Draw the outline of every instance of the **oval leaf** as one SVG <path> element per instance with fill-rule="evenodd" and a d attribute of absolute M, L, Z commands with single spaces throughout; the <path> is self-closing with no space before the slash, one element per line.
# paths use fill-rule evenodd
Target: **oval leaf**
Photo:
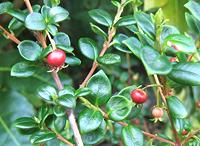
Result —
<path fill-rule="evenodd" d="M 108 102 L 107 102 L 106 106 L 106 110 L 108 114 L 109 118 L 115 121 L 120 121 L 124 119 L 128 116 L 131 111 L 132 107 L 132 102 L 125 97 L 120 95 L 115 95 L 117 96 L 112 96 Z"/>
<path fill-rule="evenodd" d="M 102 116 L 101 112 L 92 110 L 91 109 L 87 109 L 83 111 L 79 114 L 78 122 L 80 129 L 80 130 L 82 134 L 90 132 L 98 128 L 102 122 L 103 120 L 103 114 Z"/>
<path fill-rule="evenodd" d="M 41 52 L 42 54 L 42 49 L 38 44 L 33 41 L 25 40 L 26 41 L 22 41 L 18 46 L 19 52 L 22 57 L 27 60 L 31 61 L 35 61 L 40 58 Z"/>
<path fill-rule="evenodd" d="M 119 55 L 115 54 L 108 53 L 103 56 L 101 57 L 98 57 L 97 61 L 101 64 L 108 65 L 119 63 L 121 62 L 121 57 Z"/>
<path fill-rule="evenodd" d="M 25 21 L 25 25 L 28 29 L 33 30 L 41 31 L 46 29 L 46 26 L 45 21 L 43 17 L 40 13 L 34 12 L 30 14 L 26 17 Z"/>
<path fill-rule="evenodd" d="M 140 130 L 137 128 L 133 126 L 130 125 L 125 127 L 122 129 L 122 138 L 125 146 L 143 146 L 144 140 L 143 134 L 142 134 L 141 130 Z"/>
<path fill-rule="evenodd" d="M 34 119 L 30 117 L 21 117 L 23 118 L 18 118 L 15 122 L 15 127 L 16 127 L 20 129 L 25 129 L 38 128 L 38 125 Z"/>
<path fill-rule="evenodd" d="M 98 54 L 98 50 L 96 42 L 89 38 L 82 38 L 80 39 L 79 40 L 79 47 L 83 55 L 90 59 L 95 60 L 97 58 Z"/>
<path fill-rule="evenodd" d="M 50 86 L 41 86 L 38 90 L 38 95 L 42 98 L 48 101 L 52 101 L 53 99 L 57 98 L 57 93 L 55 89 L 56 88 L 54 88 Z"/>
<path fill-rule="evenodd" d="M 168 76 L 168 77 L 176 82 L 181 84 L 193 86 L 198 85 L 200 85 L 200 63 L 198 62 L 194 63 L 196 62 L 187 62 L 183 63 L 179 63 L 175 65 L 174 65 L 172 70 Z"/>
<path fill-rule="evenodd" d="M 111 95 L 111 84 L 108 78 L 105 73 L 101 70 L 100 71 L 96 73 L 96 74 L 92 76 L 90 80 L 88 82 L 87 87 L 93 92 L 91 93 L 93 102 L 97 105 L 101 105 L 107 102 L 109 99 Z"/>
<path fill-rule="evenodd" d="M 188 114 L 186 109 L 182 102 L 175 96 L 171 96 L 167 98 L 167 102 L 170 112 L 174 118 L 186 118 Z"/>
<path fill-rule="evenodd" d="M 141 51 L 140 53 L 141 59 L 149 75 L 156 74 L 160 74 L 162 75 L 167 74 L 172 70 L 172 66 L 167 57 L 166 56 L 162 56 L 154 49 L 148 46 L 145 46 Z"/>
<path fill-rule="evenodd" d="M 30 140 L 32 144 L 40 144 L 46 142 L 55 138 L 56 138 L 56 134 L 52 132 L 48 131 L 41 131 L 43 132 L 38 132 L 34 134 L 30 137 Z"/>

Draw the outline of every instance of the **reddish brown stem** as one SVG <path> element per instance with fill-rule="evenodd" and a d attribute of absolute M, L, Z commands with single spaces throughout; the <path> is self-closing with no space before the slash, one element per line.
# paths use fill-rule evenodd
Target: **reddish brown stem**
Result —
<path fill-rule="evenodd" d="M 6 35 L 8 39 L 9 39 L 17 44 L 21 43 L 19 42 L 21 41 L 17 39 L 14 35 L 10 33 L 0 25 L 0 30 L 2 30 L 4 34 L 5 35 Z"/>

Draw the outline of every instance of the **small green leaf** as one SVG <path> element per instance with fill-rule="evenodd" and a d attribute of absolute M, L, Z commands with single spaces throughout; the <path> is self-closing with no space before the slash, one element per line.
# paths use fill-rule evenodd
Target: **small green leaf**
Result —
<path fill-rule="evenodd" d="M 55 23 L 60 22 L 67 19 L 69 15 L 69 12 L 63 8 L 59 6 L 54 6 L 56 7 L 51 8 L 49 12 L 49 17 L 51 17 L 51 18 Z"/>
<path fill-rule="evenodd" d="M 58 28 L 54 25 L 48 25 L 47 28 L 48 32 L 50 32 L 54 37 L 58 32 Z"/>
<path fill-rule="evenodd" d="M 178 83 L 185 85 L 196 86 L 200 85 L 200 63 L 198 62 L 194 63 L 196 62 L 186 62 L 184 63 L 178 63 L 175 65 L 174 65 L 172 70 L 168 76 L 171 79 Z"/>
<path fill-rule="evenodd" d="M 112 18 L 109 13 L 101 9 L 96 9 L 89 11 L 89 13 L 90 17 L 98 23 L 103 25 L 106 26 L 111 26 L 112 24 Z"/>
<path fill-rule="evenodd" d="M 56 138 L 56 134 L 50 131 L 40 131 L 42 132 L 38 132 L 34 134 L 30 137 L 30 140 L 32 144 L 40 144 L 46 142 L 55 138 Z"/>
<path fill-rule="evenodd" d="M 45 21 L 43 17 L 40 13 L 34 12 L 30 14 L 26 17 L 25 21 L 25 25 L 28 29 L 33 30 L 41 31 L 46 29 L 46 26 Z"/>
<path fill-rule="evenodd" d="M 112 96 L 108 102 L 107 102 L 106 106 L 106 110 L 108 114 L 109 118 L 115 121 L 120 121 L 124 119 L 130 114 L 132 107 L 132 101 L 128 100 L 126 97 L 119 95 L 115 95 L 117 96 Z"/>
<path fill-rule="evenodd" d="M 109 99 L 111 95 L 111 84 L 108 78 L 105 73 L 101 70 L 100 71 L 93 75 L 88 82 L 87 87 L 92 90 L 91 96 L 92 96 L 91 100 L 96 104 L 94 105 L 102 105 L 106 103 Z"/>
<path fill-rule="evenodd" d="M 86 87 L 84 88 L 78 88 L 80 89 L 76 90 L 75 95 L 77 97 L 87 96 L 87 95 L 91 94 L 92 91 L 88 88 Z"/>
<path fill-rule="evenodd" d="M 57 93 L 55 89 L 56 88 L 54 88 L 50 86 L 42 86 L 40 87 L 39 87 L 38 91 L 38 95 L 42 98 L 48 101 L 51 101 L 57 97 Z"/>
<path fill-rule="evenodd" d="M 122 62 L 121 61 L 121 57 L 119 55 L 115 54 L 108 53 L 103 56 L 101 57 L 98 57 L 97 61 L 101 64 L 108 65 L 110 65 L 118 63 Z"/>
<path fill-rule="evenodd" d="M 97 58 L 98 54 L 98 48 L 96 42 L 89 38 L 82 38 L 80 39 L 79 40 L 79 47 L 83 55 L 90 59 L 95 60 Z"/>
<path fill-rule="evenodd" d="M 53 51 L 53 48 L 49 45 L 47 48 L 43 49 L 41 55 L 40 54 L 40 59 L 42 59 L 46 57 L 47 55 Z"/>
<path fill-rule="evenodd" d="M 57 33 L 54 37 L 54 40 L 56 44 L 57 45 L 66 46 L 67 47 L 71 46 L 71 44 L 70 39 L 68 35 L 62 32 Z"/>
<path fill-rule="evenodd" d="M 69 64 L 71 66 L 76 66 L 81 64 L 81 60 L 78 58 L 73 56 L 69 57 L 71 56 L 68 56 L 65 61 L 65 63 Z"/>
<path fill-rule="evenodd" d="M 140 129 L 137 128 L 133 126 L 130 125 L 125 127 L 122 130 L 122 138 L 125 146 L 143 146 L 144 142 L 144 137 Z"/>
<path fill-rule="evenodd" d="M 75 89 L 71 86 L 65 86 L 63 90 L 59 91 L 59 96 L 65 95 L 68 94 L 75 96 Z"/>
<path fill-rule="evenodd" d="M 118 94 L 119 95 L 123 96 L 130 100 L 131 100 L 131 96 L 129 95 L 131 95 L 131 91 L 132 91 L 138 87 L 135 85 L 131 85 L 133 86 L 129 86 L 121 90 Z"/>
<path fill-rule="evenodd" d="M 200 10 L 199 12 L 200 8 L 200 3 L 196 1 L 190 0 L 189 2 L 185 4 L 185 6 L 192 14 L 192 15 L 200 21 Z"/>
<path fill-rule="evenodd" d="M 0 15 L 8 11 L 8 10 L 13 8 L 13 4 L 10 2 L 4 2 L 0 3 Z"/>
<path fill-rule="evenodd" d="M 40 126 L 42 127 L 43 125 L 44 127 L 45 121 L 49 116 L 50 115 L 54 114 L 53 113 L 50 107 L 44 105 L 44 106 L 41 107 L 38 112 L 37 116 L 40 122 Z"/>
<path fill-rule="evenodd" d="M 38 128 L 38 123 L 36 123 L 36 122 L 33 118 L 29 117 L 21 117 L 23 118 L 18 118 L 15 122 L 15 127 L 16 127 L 20 129 L 27 129 Z"/>
<path fill-rule="evenodd" d="M 123 34 L 119 34 L 115 36 L 112 42 L 113 46 L 118 50 L 126 53 L 131 53 L 131 52 L 122 42 L 128 39 L 128 36 L 127 36 Z"/>
<path fill-rule="evenodd" d="M 143 47 L 140 53 L 141 59 L 149 75 L 155 74 L 159 74 L 162 75 L 167 74 L 172 70 L 172 66 L 167 57 L 165 56 L 160 55 L 156 50 L 148 46 L 144 46 L 146 47 Z"/>
<path fill-rule="evenodd" d="M 99 127 L 103 120 L 103 114 L 102 116 L 101 112 L 92 110 L 91 109 L 87 109 L 83 111 L 79 114 L 78 122 L 80 129 L 80 130 L 82 134 L 90 132 L 97 129 Z"/>
<path fill-rule="evenodd" d="M 54 127 L 56 131 L 60 133 L 61 132 L 63 131 L 66 125 L 66 116 L 58 116 L 60 117 L 56 117 L 53 122 Z"/>
<path fill-rule="evenodd" d="M 131 15 L 129 16 L 125 16 L 120 19 L 117 23 L 116 25 L 122 27 L 123 26 L 127 26 L 134 25 L 136 22 L 134 18 L 135 17 Z"/>
<path fill-rule="evenodd" d="M 58 117 L 65 116 L 66 114 L 66 108 L 62 106 L 58 105 L 57 105 L 53 107 L 53 114 L 57 116 Z"/>
<path fill-rule="evenodd" d="M 83 140 L 84 145 L 85 144 L 92 145 L 96 144 L 102 140 L 103 140 L 104 136 L 105 138 L 106 130 L 106 122 L 104 120 L 100 123 L 102 124 L 95 130 L 88 133 L 84 134 L 81 136 Z"/>
<path fill-rule="evenodd" d="M 28 77 L 33 75 L 37 70 L 37 68 L 33 65 L 27 62 L 20 62 L 18 63 L 13 66 L 12 67 L 11 72 L 11 76 L 20 77 Z"/>
<path fill-rule="evenodd" d="M 24 40 L 26 41 L 22 41 L 18 46 L 19 52 L 21 56 L 25 59 L 30 61 L 34 61 L 38 60 L 42 52 L 42 48 L 36 43 L 34 41 Z"/>
<path fill-rule="evenodd" d="M 69 108 L 74 108 L 76 105 L 76 99 L 73 95 L 69 94 L 64 94 L 66 95 L 62 95 L 60 96 L 59 94 L 59 98 L 57 100 L 58 103 L 62 106 Z"/>
<path fill-rule="evenodd" d="M 140 53 L 142 46 L 141 42 L 136 38 L 135 37 L 131 37 L 127 39 L 122 42 L 123 44 L 127 46 L 130 51 L 139 58 L 140 58 Z"/>
<path fill-rule="evenodd" d="M 10 9 L 11 10 L 7 10 L 7 13 L 10 15 L 23 22 L 25 21 L 26 16 L 24 12 L 20 10 L 16 10 Z"/>
<path fill-rule="evenodd" d="M 138 11 L 138 12 L 135 13 L 134 16 L 138 26 L 152 39 L 154 39 L 155 33 L 155 27 L 151 19 L 150 15 L 147 14 L 143 12 Z"/>
<path fill-rule="evenodd" d="M 200 35 L 200 21 L 190 14 L 189 13 L 185 13 L 185 15 L 186 21 L 190 31 L 197 35 L 197 36 Z"/>
<path fill-rule="evenodd" d="M 195 42 L 192 38 L 179 34 L 171 34 L 173 35 L 169 35 L 166 39 L 165 37 L 164 46 L 164 47 L 168 47 L 166 46 L 170 47 L 174 46 L 177 48 L 174 50 L 181 52 L 187 53 L 190 54 L 196 52 L 196 49 Z"/>
<path fill-rule="evenodd" d="M 174 118 L 186 118 L 188 115 L 188 113 L 185 107 L 181 101 L 175 96 L 171 96 L 167 97 L 167 102 L 169 109 L 170 112 Z"/>
<path fill-rule="evenodd" d="M 107 34 L 99 27 L 95 25 L 92 23 L 90 23 L 92 31 L 98 35 L 102 36 L 105 40 L 107 38 Z"/>

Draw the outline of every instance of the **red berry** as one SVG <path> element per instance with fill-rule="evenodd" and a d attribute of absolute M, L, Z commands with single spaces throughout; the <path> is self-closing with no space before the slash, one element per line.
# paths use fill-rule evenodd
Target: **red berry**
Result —
<path fill-rule="evenodd" d="M 132 91 L 131 94 L 132 101 L 138 104 L 141 104 L 147 101 L 148 97 L 146 93 L 146 92 L 141 89 L 136 89 Z"/>
<path fill-rule="evenodd" d="M 182 135 L 187 135 L 188 133 L 188 131 L 184 129 L 182 132 Z"/>
<path fill-rule="evenodd" d="M 55 50 L 49 54 L 48 53 L 47 59 L 47 63 L 52 67 L 60 67 L 65 63 L 66 55 L 64 51 L 59 49 Z"/>
<path fill-rule="evenodd" d="M 152 113 L 153 117 L 156 118 L 161 118 L 164 114 L 163 109 L 158 107 L 154 107 L 156 108 L 153 108 Z"/>
<path fill-rule="evenodd" d="M 177 58 L 176 57 L 172 57 L 168 60 L 171 62 L 172 62 L 172 63 L 177 61 Z"/>

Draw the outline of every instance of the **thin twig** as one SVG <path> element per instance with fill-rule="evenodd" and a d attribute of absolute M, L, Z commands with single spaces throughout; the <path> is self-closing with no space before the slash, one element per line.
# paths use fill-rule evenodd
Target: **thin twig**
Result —
<path fill-rule="evenodd" d="M 57 135 L 57 139 L 58 139 L 67 144 L 70 146 L 76 146 L 70 142 L 63 137 L 62 135 L 58 134 Z"/>
<path fill-rule="evenodd" d="M 116 15 L 114 19 L 113 24 L 111 27 L 110 29 L 109 27 L 108 34 L 108 39 L 103 43 L 103 47 L 99 55 L 100 57 L 104 55 L 107 50 L 110 46 L 112 40 L 116 33 L 116 29 L 114 25 L 115 25 L 120 18 L 124 8 L 124 5 L 123 5 L 125 1 L 126 0 L 122 0 L 121 2 L 121 6 L 118 9 Z M 98 67 L 98 63 L 94 61 L 93 64 L 92 68 L 91 69 L 86 77 L 80 86 L 80 88 L 81 88 L 85 87 L 88 81 L 94 73 L 97 67 Z"/>
<path fill-rule="evenodd" d="M 0 25 L 0 30 L 2 30 L 4 34 L 5 35 L 6 35 L 8 39 L 9 39 L 17 44 L 21 43 L 19 42 L 21 41 L 17 39 L 14 35 L 10 33 Z"/>
<path fill-rule="evenodd" d="M 78 128 L 74 114 L 73 110 L 71 109 L 67 112 L 69 121 L 74 134 L 75 140 L 78 146 L 83 146 L 83 144 L 81 136 L 79 131 Z M 59 90 L 62 90 L 64 88 L 60 79 L 56 71 L 53 71 L 52 74 L 52 76 Z M 44 40 L 46 40 L 42 33 L 40 32 L 36 32 L 36 34 L 38 41 L 42 44 L 43 48 L 46 48 L 47 46 L 46 41 Z M 30 13 L 34 12 L 33 11 L 32 6 L 29 0 L 24 0 L 25 3 Z"/>

